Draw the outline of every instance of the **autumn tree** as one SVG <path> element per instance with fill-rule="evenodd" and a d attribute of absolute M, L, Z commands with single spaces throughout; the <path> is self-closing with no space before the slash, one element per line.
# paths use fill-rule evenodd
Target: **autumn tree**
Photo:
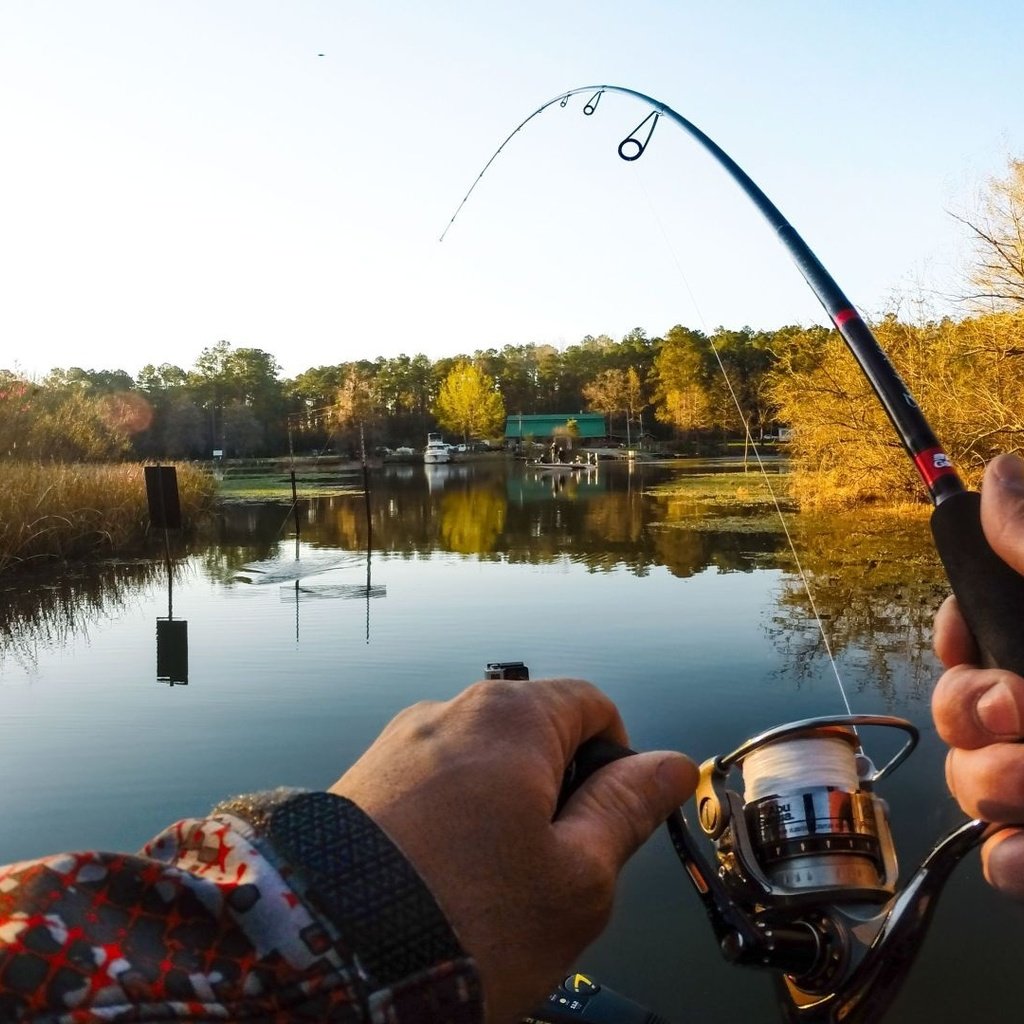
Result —
<path fill-rule="evenodd" d="M 706 429 L 712 425 L 712 412 L 709 388 L 709 373 L 706 360 L 707 340 L 702 333 L 676 325 L 667 334 L 655 360 L 652 377 L 654 383 L 655 417 L 660 422 L 669 424 L 677 430 L 684 433 Z"/>
<path fill-rule="evenodd" d="M 975 252 L 968 278 L 974 290 L 966 297 L 983 310 L 1010 310 L 1024 308 L 1024 160 L 1010 159 L 1006 177 L 991 179 L 975 214 L 969 217 L 954 215 L 956 219 L 967 226 L 972 235 Z"/>
<path fill-rule="evenodd" d="M 586 401 L 587 408 L 602 413 L 610 418 L 623 409 L 624 402 L 623 393 L 623 372 L 615 369 L 607 369 L 597 374 L 595 378 L 583 387 L 583 395 Z M 609 423 L 609 434 L 612 429 Z"/>
<path fill-rule="evenodd" d="M 465 361 L 456 364 L 445 379 L 440 389 L 435 408 L 435 414 L 439 424 L 443 428 L 462 435 L 465 440 L 475 437 L 492 437 L 502 432 L 505 418 L 505 406 L 501 394 L 497 391 L 494 380 L 471 362 Z"/>

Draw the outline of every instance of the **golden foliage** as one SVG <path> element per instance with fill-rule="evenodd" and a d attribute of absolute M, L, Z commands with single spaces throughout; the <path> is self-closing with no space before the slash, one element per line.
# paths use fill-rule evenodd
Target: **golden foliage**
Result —
<path fill-rule="evenodd" d="M 473 363 L 461 361 L 455 365 L 442 384 L 436 404 L 435 413 L 438 421 L 442 428 L 461 435 L 465 439 L 496 436 L 504 426 L 505 406 L 501 394 L 496 388 L 494 380 Z"/>
<path fill-rule="evenodd" d="M 873 328 L 877 338 L 964 479 L 976 485 L 986 462 L 999 453 L 1024 448 L 1024 312 L 996 314 L 958 322 L 946 320 L 914 327 L 889 316 Z M 770 374 L 770 392 L 781 422 L 790 424 L 794 493 L 803 507 L 844 507 L 875 501 L 890 504 L 924 499 L 923 487 L 868 382 L 839 336 L 831 335 L 817 360 L 807 364 L 783 357 Z"/>

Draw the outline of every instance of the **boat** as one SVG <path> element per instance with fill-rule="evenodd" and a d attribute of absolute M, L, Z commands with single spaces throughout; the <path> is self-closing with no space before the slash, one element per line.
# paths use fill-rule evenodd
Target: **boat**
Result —
<path fill-rule="evenodd" d="M 594 469 L 594 466 L 582 463 L 566 463 L 562 462 L 546 463 L 537 461 L 528 463 L 528 468 L 536 472 L 559 473 L 568 473 L 585 471 Z"/>
<path fill-rule="evenodd" d="M 451 461 L 450 447 L 443 440 L 439 433 L 428 433 L 426 449 L 424 449 L 423 458 L 425 464 L 436 464 L 447 463 Z"/>
<path fill-rule="evenodd" d="M 566 461 L 566 452 L 559 449 L 553 444 L 546 454 L 537 460 L 527 460 L 527 467 L 532 470 L 542 472 L 566 473 L 595 470 L 598 463 L 597 454 L 589 451 L 578 451 L 572 461 Z"/>

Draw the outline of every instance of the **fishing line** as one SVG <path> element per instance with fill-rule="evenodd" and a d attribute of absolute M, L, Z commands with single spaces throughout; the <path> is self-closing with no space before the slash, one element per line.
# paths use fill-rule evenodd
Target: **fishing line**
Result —
<path fill-rule="evenodd" d="M 699 321 L 722 376 L 755 458 L 783 531 L 819 632 L 844 705 L 848 714 L 853 713 L 822 618 L 818 611 L 808 576 L 799 557 L 778 497 L 772 485 L 758 447 L 751 434 L 749 426 L 720 354 L 681 263 L 675 248 L 656 209 L 638 168 L 635 168 L 635 179 L 647 203 L 653 220 L 660 232 Z"/>

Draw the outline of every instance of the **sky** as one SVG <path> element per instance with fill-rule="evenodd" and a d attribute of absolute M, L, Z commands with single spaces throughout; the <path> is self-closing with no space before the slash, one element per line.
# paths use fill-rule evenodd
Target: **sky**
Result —
<path fill-rule="evenodd" d="M 588 334 L 619 337 L 638 325 L 655 336 L 677 323 L 704 330 L 824 323 L 822 309 L 751 204 L 699 146 L 663 119 L 641 160 L 626 164 L 615 150 L 649 111 L 634 99 L 606 92 L 593 116 L 583 115 L 584 96 L 551 107 L 518 132 L 491 166 L 442 243 L 438 239 L 468 188 L 501 141 L 536 108 L 570 88 L 611 83 L 650 95 L 697 124 L 732 156 L 780 208 L 865 315 L 957 313 L 969 240 L 949 211 L 971 214 L 983 185 L 1024 152 L 1024 107 L 1015 88 L 1024 18 L 1020 2 L 731 0 L 606 2 L 470 0 L 165 0 L 0 0 L 0 366 L 38 377 L 55 366 L 136 371 L 147 363 L 190 366 L 204 348 L 220 340 L 273 353 L 286 376 L 352 359 L 423 352 L 432 359 L 517 343 L 575 344 Z"/>

